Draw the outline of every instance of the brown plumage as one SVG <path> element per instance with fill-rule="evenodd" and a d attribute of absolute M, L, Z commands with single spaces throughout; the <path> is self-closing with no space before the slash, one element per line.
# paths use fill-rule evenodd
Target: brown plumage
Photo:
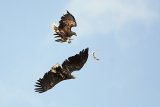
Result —
<path fill-rule="evenodd" d="M 61 17 L 61 20 L 59 22 L 59 26 L 58 27 L 54 25 L 54 28 L 53 28 L 55 32 L 54 36 L 55 35 L 58 35 L 54 37 L 59 39 L 55 40 L 55 41 L 60 42 L 66 42 L 71 43 L 72 38 L 71 40 L 71 38 L 74 34 L 76 37 L 76 33 L 71 31 L 72 26 L 73 27 L 76 27 L 77 25 L 76 21 L 74 17 L 71 13 L 70 14 L 68 10 L 67 13 Z"/>
<path fill-rule="evenodd" d="M 74 79 L 74 76 L 70 74 L 74 71 L 80 70 L 84 65 L 86 62 L 88 58 L 88 53 L 89 49 L 87 48 L 79 52 L 80 53 L 70 57 L 63 62 L 62 65 L 56 64 L 56 65 L 52 67 L 50 71 L 44 74 L 43 78 L 41 78 L 38 80 L 37 81 L 35 87 L 36 85 L 35 91 L 41 93 L 42 93 L 50 89 L 56 85 L 58 83 L 64 80 L 73 79 Z"/>

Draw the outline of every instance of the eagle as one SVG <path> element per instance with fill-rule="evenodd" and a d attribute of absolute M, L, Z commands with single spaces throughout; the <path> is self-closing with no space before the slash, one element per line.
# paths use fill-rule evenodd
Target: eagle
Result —
<path fill-rule="evenodd" d="M 80 70 L 84 65 L 86 62 L 88 58 L 88 54 L 89 48 L 85 48 L 87 49 L 84 49 L 77 54 L 68 58 L 69 59 L 65 59 L 65 60 L 61 65 L 59 64 L 54 65 L 49 71 L 44 74 L 43 78 L 39 78 L 36 83 L 35 87 L 35 92 L 41 93 L 45 92 L 50 89 L 54 87 L 55 85 L 64 80 L 72 79 L 76 79 L 75 78 L 71 73 L 74 71 Z"/>
<path fill-rule="evenodd" d="M 71 40 L 71 38 L 73 35 L 77 36 L 76 33 L 71 30 L 72 27 L 76 27 L 77 25 L 76 21 L 73 15 L 68 11 L 67 12 L 67 13 L 62 16 L 60 21 L 59 22 L 59 26 L 53 25 L 53 29 L 55 33 L 54 35 L 58 35 L 54 37 L 58 39 L 54 41 L 58 42 L 62 42 L 60 43 L 66 42 L 71 43 L 72 38 Z"/>

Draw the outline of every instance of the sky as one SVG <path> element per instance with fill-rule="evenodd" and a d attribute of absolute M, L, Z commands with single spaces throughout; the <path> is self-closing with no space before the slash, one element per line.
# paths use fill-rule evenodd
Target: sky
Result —
<path fill-rule="evenodd" d="M 80 107 L 160 107 L 160 48 L 160 19 L 160 0 L 78 0 L 0 0 L 0 107 Z M 62 63 L 67 58 L 88 47 L 89 49 L 89 57 L 87 62 L 81 70 L 73 73 L 77 79 L 64 81 L 56 85 L 53 89 L 41 94 L 34 92 L 34 86 L 37 79 L 43 77 L 44 73 L 48 72 L 52 66 L 58 63 Z M 66 13 L 67 10 L 75 16 L 77 23 L 77 27 L 71 29 L 76 32 L 78 36 L 74 36 L 71 44 L 54 42 L 55 41 L 51 27 L 52 23 L 57 23 L 62 15 Z M 100 60 L 98 61 L 94 60 L 91 54 L 94 50 Z"/>

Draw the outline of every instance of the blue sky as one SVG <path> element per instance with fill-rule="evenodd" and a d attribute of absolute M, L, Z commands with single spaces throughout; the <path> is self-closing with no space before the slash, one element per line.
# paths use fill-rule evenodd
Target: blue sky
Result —
<path fill-rule="evenodd" d="M 159 0 L 86 0 L 24 0 L 0 0 L 0 74 L 0 106 L 3 107 L 70 107 L 121 107 L 160 107 L 160 48 L 160 19 L 160 4 Z M 45 72 L 49 71 L 52 66 L 58 62 L 61 63 L 67 58 L 77 53 L 86 47 L 90 47 L 90 55 L 88 60 L 84 67 L 79 71 L 74 73 L 76 79 L 61 82 L 52 89 L 42 94 L 34 93 L 34 86 L 35 82 L 38 78 L 42 77 Z M 57 23 L 66 10 L 68 10 L 75 16 L 78 26 L 72 30 L 77 32 L 78 36 L 73 38 L 72 44 L 63 44 L 55 42 L 51 28 L 52 23 Z M 101 61 L 96 61 L 92 58 L 91 54 L 94 50 Z"/>

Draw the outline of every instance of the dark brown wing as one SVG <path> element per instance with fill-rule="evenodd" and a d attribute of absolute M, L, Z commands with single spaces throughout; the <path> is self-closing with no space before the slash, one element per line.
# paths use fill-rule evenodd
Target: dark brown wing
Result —
<path fill-rule="evenodd" d="M 59 22 L 59 29 L 65 29 L 70 30 L 72 26 L 73 27 L 76 27 L 77 25 L 76 21 L 73 15 L 67 11 L 67 14 L 66 14 L 62 16 L 60 21 Z"/>
<path fill-rule="evenodd" d="M 62 70 L 58 71 L 58 69 L 56 70 L 57 72 L 56 73 L 51 71 L 51 70 L 48 72 L 44 74 L 43 78 L 41 78 L 38 80 L 37 81 L 35 87 L 36 85 L 35 91 L 41 93 L 42 93 L 50 89 L 55 86 L 55 85 L 63 80 L 64 80 L 59 74 L 58 72 L 62 72 L 60 71 Z"/>
<path fill-rule="evenodd" d="M 89 49 L 87 48 L 85 49 L 83 49 L 83 50 L 79 52 L 80 53 L 70 57 L 63 62 L 62 67 L 63 71 L 69 72 L 72 73 L 74 71 L 79 70 L 83 67 L 86 62 L 88 58 L 88 53 Z"/>

